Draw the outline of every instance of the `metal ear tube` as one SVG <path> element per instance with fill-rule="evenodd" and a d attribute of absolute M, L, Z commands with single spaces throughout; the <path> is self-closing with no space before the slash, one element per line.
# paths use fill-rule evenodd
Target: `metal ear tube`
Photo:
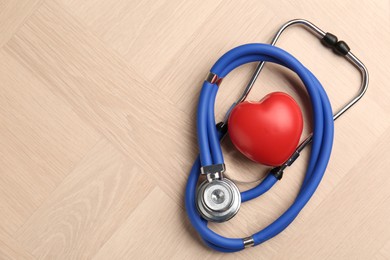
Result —
<path fill-rule="evenodd" d="M 333 50 L 335 54 L 342 56 L 359 70 L 361 77 L 361 84 L 358 93 L 339 110 L 333 114 L 333 120 L 337 119 L 361 99 L 367 91 L 369 82 L 369 75 L 366 67 L 350 50 L 349 46 L 343 41 L 339 41 L 336 35 L 330 33 L 326 33 L 314 24 L 304 19 L 295 19 L 289 21 L 282 25 L 272 39 L 271 44 L 275 46 L 277 42 L 285 30 L 294 26 L 301 26 L 320 39 L 320 40 L 324 46 Z M 282 178 L 284 169 L 292 165 L 295 160 L 299 157 L 300 152 L 312 142 L 312 134 L 310 134 L 298 147 L 294 153 L 286 162 L 286 163 L 272 170 L 280 180 Z M 252 89 L 266 62 L 262 60 L 257 66 L 252 76 L 240 97 L 235 103 L 236 104 L 240 103 L 246 100 L 247 97 Z M 224 123 L 226 123 L 227 116 L 226 114 Z"/>

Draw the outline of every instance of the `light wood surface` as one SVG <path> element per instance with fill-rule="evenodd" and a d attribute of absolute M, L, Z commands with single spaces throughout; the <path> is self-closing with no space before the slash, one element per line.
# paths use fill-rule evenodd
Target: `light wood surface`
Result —
<path fill-rule="evenodd" d="M 390 259 L 390 175 L 388 170 L 390 157 L 390 76 L 388 62 L 390 58 L 390 9 L 388 0 L 362 1 L 270 1 L 172 1 L 162 0 L 152 1 L 70 0 L 42 1 L 2 0 L 0 4 L 0 238 L 0 259 L 291 259 Z M 347 41 L 356 55 L 367 65 L 371 76 L 369 90 L 362 100 L 336 122 L 334 149 L 328 169 L 315 195 L 298 217 L 282 234 L 259 246 L 231 255 L 214 252 L 203 245 L 186 217 L 183 202 L 186 179 L 197 152 L 195 129 L 195 109 L 202 81 L 216 59 L 231 48 L 249 42 L 268 42 L 280 25 L 293 18 L 304 18 Z M 279 45 L 300 59 L 320 80 L 328 92 L 334 109 L 340 108 L 357 91 L 360 81 L 359 73 L 343 59 L 325 50 L 318 41 L 304 30 L 295 27 L 284 34 Z M 268 225 L 292 203 L 301 183 L 308 155 L 306 150 L 297 163 L 287 171 L 283 180 L 264 196 L 243 205 L 238 215 L 227 223 L 209 225 L 224 236 L 245 237 Z M 300 103 L 305 115 L 305 135 L 311 130 L 307 95 L 297 77 L 286 70 L 268 63 L 248 99 L 260 100 L 265 94 L 276 90 L 288 92 Z M 250 64 L 235 70 L 224 81 L 217 99 L 217 118 L 221 119 L 225 111 L 241 92 L 256 65 Z M 264 174 L 266 168 L 247 161 L 227 140 L 223 145 L 229 177 L 243 181 L 256 180 Z M 241 190 L 246 189 L 251 185 L 240 185 Z"/>

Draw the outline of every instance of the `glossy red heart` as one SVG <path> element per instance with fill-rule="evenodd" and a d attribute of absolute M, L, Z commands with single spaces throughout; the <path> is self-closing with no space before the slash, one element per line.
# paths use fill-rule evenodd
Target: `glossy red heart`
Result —
<path fill-rule="evenodd" d="M 302 112 L 294 99 L 290 96 L 281 92 L 275 92 L 269 94 L 258 102 L 254 102 L 246 101 L 239 104 L 231 111 L 228 122 L 228 131 L 232 142 L 239 151 L 252 160 L 259 163 L 271 166 L 278 166 L 284 163 L 294 152 L 298 144 L 302 132 L 303 126 Z"/>

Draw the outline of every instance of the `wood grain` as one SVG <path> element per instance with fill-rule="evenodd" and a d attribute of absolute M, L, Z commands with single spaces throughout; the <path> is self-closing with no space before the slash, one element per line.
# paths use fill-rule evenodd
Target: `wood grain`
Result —
<path fill-rule="evenodd" d="M 131 214 L 138 205 L 151 191 L 154 185 L 145 175 L 140 174 L 140 170 L 135 162 L 125 157 L 106 141 L 102 140 L 88 153 L 76 167 L 64 180 L 50 197 L 29 219 L 16 233 L 16 237 L 26 249 L 39 258 L 55 258 L 59 256 L 69 259 L 91 258 L 95 254 L 95 250 L 103 245 Z"/>
<path fill-rule="evenodd" d="M 260 1 L 174 1 L 160 0 L 114 1 L 102 0 L 40 1 L 2 0 L 0 4 L 0 180 L 0 259 L 272 259 L 390 259 L 390 179 L 387 172 L 390 148 L 390 93 L 388 89 L 390 75 L 387 63 L 390 58 L 390 9 L 388 0 L 366 1 Z M 282 234 L 259 246 L 231 255 L 217 253 L 205 247 L 187 219 L 184 208 L 183 194 L 189 169 L 197 153 L 195 126 L 196 105 L 201 83 L 209 69 L 218 57 L 235 46 L 250 42 L 268 42 L 278 27 L 291 18 L 306 18 L 325 30 L 335 33 L 348 42 L 354 52 L 367 66 L 371 76 L 369 89 L 363 100 L 336 122 L 335 142 L 329 167 L 315 195 L 298 217 Z M 319 42 L 302 28 L 293 28 L 283 35 L 278 45 L 292 53 L 316 75 L 325 87 L 335 111 L 356 93 L 360 82 L 359 73 L 346 61 L 323 48 Z M 233 237 L 245 237 L 268 225 L 292 203 L 300 187 L 309 153 L 308 149 L 274 188 L 262 197 L 243 205 L 238 215 L 227 223 L 210 225 L 217 233 Z M 267 64 L 249 98 L 256 101 L 271 91 L 283 91 L 292 95 L 301 106 L 305 117 L 304 138 L 311 130 L 309 101 L 303 86 L 296 75 L 276 65 Z M 224 112 L 238 96 L 253 71 L 255 63 L 239 67 L 225 79 L 217 98 L 217 119 L 222 119 Z M 226 140 L 223 147 L 229 177 L 243 181 L 257 180 L 266 172 L 267 168 L 248 161 Z M 239 184 L 242 190 L 251 186 Z"/>
<path fill-rule="evenodd" d="M 12 1 L 2 0 L 0 3 L 0 48 L 12 37 L 19 27 L 23 25 L 24 21 L 27 20 L 30 15 L 34 13 L 34 12 L 40 5 L 43 1 L 42 0 L 22 1 Z"/>
<path fill-rule="evenodd" d="M 20 245 L 20 243 L 7 233 L 7 231 L 1 228 L 0 229 L 0 259 L 24 259 L 29 260 L 34 258 L 24 247 Z"/>
<path fill-rule="evenodd" d="M 0 140 L 1 179 L 2 187 L 0 191 L 0 203 L 2 210 L 0 217 L 0 226 L 12 234 L 17 230 L 51 193 L 75 165 L 94 144 L 98 139 L 96 131 L 83 122 L 74 112 L 71 107 L 51 93 L 45 83 L 41 81 L 9 55 L 1 51 L 0 56 L 1 98 L 2 110 L 0 124 L 1 125 Z"/>
<path fill-rule="evenodd" d="M 141 73 L 148 79 L 152 78 L 176 56 L 192 37 L 193 32 L 208 20 L 213 14 L 221 0 L 208 2 L 204 1 L 199 2 L 191 1 L 184 1 L 180 2 L 163 0 L 155 1 L 118 1 L 115 5 L 109 0 L 101 1 L 97 3 L 93 1 L 60 1 L 66 6 L 102 39 L 112 48 L 120 53 L 122 57 Z"/>

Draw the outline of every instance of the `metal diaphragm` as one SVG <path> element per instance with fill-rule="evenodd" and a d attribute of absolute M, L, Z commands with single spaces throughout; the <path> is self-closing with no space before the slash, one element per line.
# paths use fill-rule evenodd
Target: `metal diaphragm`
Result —
<path fill-rule="evenodd" d="M 228 179 L 224 178 L 221 180 L 214 180 L 210 182 L 206 180 L 200 184 L 197 190 L 196 201 L 197 208 L 202 217 L 209 221 L 218 222 L 223 222 L 228 220 L 235 216 L 239 209 L 241 204 L 241 197 L 240 192 L 236 185 Z"/>

